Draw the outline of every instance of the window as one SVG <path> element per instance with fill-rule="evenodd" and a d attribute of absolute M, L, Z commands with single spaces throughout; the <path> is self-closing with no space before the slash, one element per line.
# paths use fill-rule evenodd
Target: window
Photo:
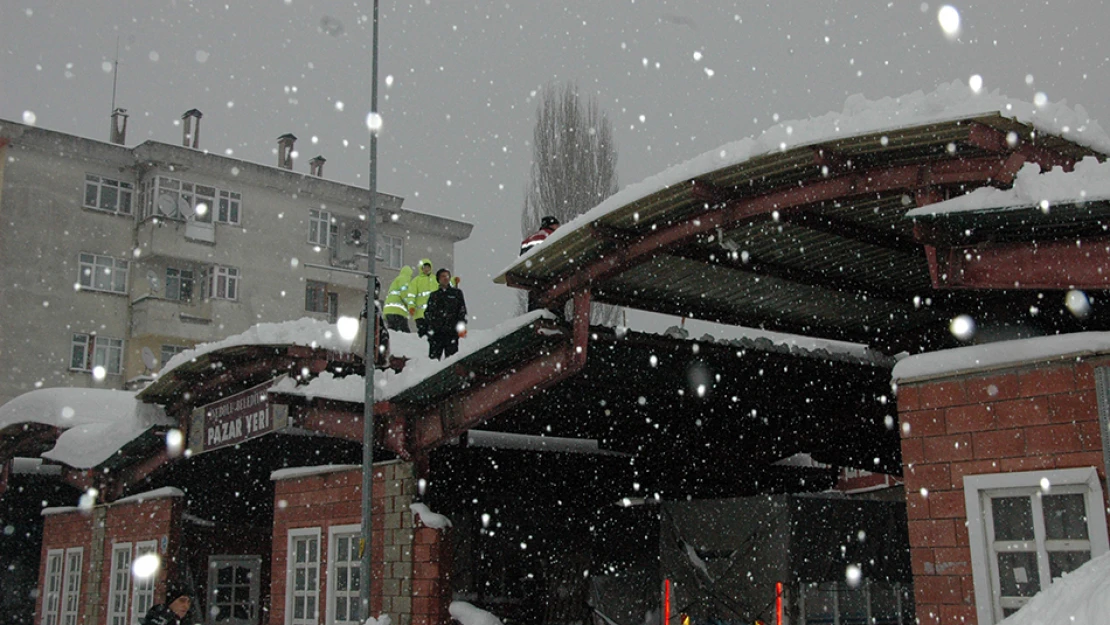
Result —
<path fill-rule="evenodd" d="M 351 625 L 359 623 L 360 563 L 358 554 L 360 525 L 349 525 L 347 526 L 333 526 L 329 531 L 329 552 L 327 578 L 329 582 L 326 621 L 327 625 Z"/>
<path fill-rule="evenodd" d="M 239 225 L 240 221 L 241 193 L 219 190 L 218 210 L 216 219 L 219 223 Z"/>
<path fill-rule="evenodd" d="M 161 366 L 165 367 L 169 360 L 178 354 L 188 350 L 190 348 L 186 346 L 170 345 L 161 345 Z"/>
<path fill-rule="evenodd" d="M 166 299 L 178 301 L 188 301 L 192 299 L 194 283 L 194 276 L 193 271 L 179 268 L 167 267 L 166 271 L 165 288 L 165 293 Z"/>
<path fill-rule="evenodd" d="M 136 578 L 133 585 L 132 600 L 132 623 L 138 623 L 154 605 L 154 593 L 157 576 L 153 575 L 141 578 Z M 138 542 L 135 547 L 134 557 L 135 561 L 147 554 L 157 554 L 157 540 Z"/>
<path fill-rule="evenodd" d="M 132 215 L 132 197 L 134 188 L 132 184 L 88 174 L 85 181 L 84 207 L 96 209 L 123 215 Z"/>
<path fill-rule="evenodd" d="M 320 530 L 316 528 L 290 530 L 288 537 L 287 570 L 286 625 L 317 625 L 317 610 L 319 603 L 319 573 L 320 555 L 319 550 Z"/>
<path fill-rule="evenodd" d="M 81 253 L 79 257 L 79 278 L 78 283 L 81 289 L 119 293 L 123 294 L 127 293 L 127 288 L 129 265 L 128 261 L 93 254 Z"/>
<path fill-rule="evenodd" d="M 80 371 L 92 371 L 96 367 L 103 367 L 107 374 L 117 375 L 122 373 L 123 340 L 82 333 L 77 333 L 73 335 L 71 346 L 71 358 L 70 369 Z"/>
<path fill-rule="evenodd" d="M 139 193 L 140 215 L 144 219 L 150 216 L 159 216 L 177 220 L 189 219 L 204 223 L 217 223 L 239 224 L 241 216 L 241 194 L 211 186 L 193 183 L 163 176 L 158 176 L 141 184 Z"/>
<path fill-rule="evenodd" d="M 235 268 L 220 266 L 213 266 L 206 269 L 202 277 L 204 290 L 204 299 L 216 299 L 237 300 L 238 296 L 239 270 Z"/>
<path fill-rule="evenodd" d="M 403 265 L 403 238 L 385 235 L 378 236 L 378 244 L 376 254 L 377 260 L 382 261 L 389 269 L 400 269 Z"/>
<path fill-rule="evenodd" d="M 1040 590 L 1057 578 L 1108 550 L 1106 521 L 1102 506 L 1102 489 L 1095 468 L 1074 469 L 964 476 L 964 486 L 978 619 L 983 625 L 996 623 L 1015 612 Z"/>
<path fill-rule="evenodd" d="M 327 313 L 329 323 L 336 323 L 338 316 L 338 293 L 330 292 L 326 283 L 314 281 L 306 281 L 305 304 L 305 310 L 308 312 Z"/>
<path fill-rule="evenodd" d="M 78 620 L 81 595 L 81 587 L 83 548 L 68 548 L 65 553 L 65 566 L 61 597 L 61 606 L 60 621 L 61 625 L 76 625 Z"/>
<path fill-rule="evenodd" d="M 863 584 L 853 587 L 843 582 L 829 582 L 805 584 L 800 585 L 799 601 L 800 622 L 809 625 L 907 625 L 915 621 L 909 616 L 913 589 L 900 584 L 866 580 Z"/>
<path fill-rule="evenodd" d="M 119 543 L 112 546 L 110 577 L 110 588 L 108 602 L 108 625 L 128 625 L 131 588 L 132 543 Z"/>
<path fill-rule="evenodd" d="M 58 625 L 60 610 L 60 600 L 62 592 L 62 572 L 64 560 L 64 550 L 60 549 L 48 550 L 46 562 L 43 593 L 44 597 L 42 611 L 42 625 Z"/>
<path fill-rule="evenodd" d="M 334 223 L 329 212 L 324 210 L 310 209 L 309 222 L 308 243 L 316 245 L 325 248 L 329 248 L 333 247 L 338 235 L 338 225 Z"/>

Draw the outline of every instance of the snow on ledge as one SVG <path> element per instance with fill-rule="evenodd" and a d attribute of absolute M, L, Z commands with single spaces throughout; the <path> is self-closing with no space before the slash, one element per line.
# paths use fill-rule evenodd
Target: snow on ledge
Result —
<path fill-rule="evenodd" d="M 428 508 L 428 506 L 422 503 L 412 503 L 409 507 L 415 517 L 419 519 L 426 527 L 433 529 L 442 529 L 454 526 L 449 518 L 444 515 L 434 512 Z"/>
<path fill-rule="evenodd" d="M 1055 167 L 1046 172 L 1037 163 L 1027 163 L 1018 171 L 1011 189 L 983 187 L 953 199 L 913 209 L 907 213 L 907 217 L 913 217 L 991 209 L 1037 207 L 1046 212 L 1056 205 L 1078 203 L 1110 199 L 1110 162 L 1100 163 L 1095 157 L 1086 157 L 1076 164 L 1073 172 L 1065 172 L 1061 167 Z"/>
<path fill-rule="evenodd" d="M 906 357 L 897 363 L 892 372 L 892 379 L 897 382 L 913 382 L 1027 363 L 1082 358 L 1110 353 L 1110 332 L 1084 332 L 999 342 L 932 352 Z"/>
<path fill-rule="evenodd" d="M 161 488 L 125 497 L 115 501 L 99 504 L 108 507 L 124 504 L 141 503 L 154 500 L 178 497 L 184 497 L 184 492 L 178 488 L 172 487 L 163 487 Z M 64 506 L 60 507 L 50 507 L 44 508 L 40 511 L 41 516 L 48 516 L 83 511 L 88 511 L 88 508 L 76 506 Z"/>
<path fill-rule="evenodd" d="M 361 470 L 362 466 L 353 464 L 331 464 L 325 465 L 281 469 L 273 471 L 270 476 L 271 481 L 277 481 L 289 479 L 294 479 L 343 471 L 355 470 L 356 469 Z"/>

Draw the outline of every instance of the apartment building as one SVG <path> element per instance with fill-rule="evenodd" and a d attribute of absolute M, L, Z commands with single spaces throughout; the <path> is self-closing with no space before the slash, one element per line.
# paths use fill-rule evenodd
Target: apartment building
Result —
<path fill-rule="evenodd" d="M 272 167 L 206 152 L 199 147 L 200 112 L 192 110 L 184 114 L 182 146 L 148 140 L 132 148 L 125 145 L 126 115 L 119 109 L 113 117 L 112 142 L 102 142 L 0 119 L 0 405 L 24 392 L 45 387 L 82 387 L 125 388 L 155 374 L 172 355 L 189 347 L 245 331 L 254 324 L 310 317 L 332 320 L 361 313 L 365 289 L 368 189 L 323 179 L 324 157 L 311 159 L 307 174 L 294 171 L 294 135 L 278 137 L 278 163 Z M 403 266 L 426 256 L 453 270 L 454 244 L 469 237 L 471 224 L 403 209 L 401 196 L 376 194 L 377 275 L 386 286 Z"/>

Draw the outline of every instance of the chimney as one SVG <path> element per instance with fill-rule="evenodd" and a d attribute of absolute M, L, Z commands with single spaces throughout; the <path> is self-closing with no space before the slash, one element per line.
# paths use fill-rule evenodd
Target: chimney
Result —
<path fill-rule="evenodd" d="M 278 137 L 278 166 L 287 169 L 292 170 L 293 166 L 293 145 L 297 139 L 292 133 L 287 133 Z"/>
<path fill-rule="evenodd" d="M 186 147 L 198 148 L 199 142 L 200 121 L 202 114 L 198 109 L 191 109 L 182 116 L 183 124 L 183 146 Z M 193 118 L 195 118 L 195 128 L 193 122 Z"/>
<path fill-rule="evenodd" d="M 110 143 L 121 145 L 125 145 L 125 140 L 127 121 L 128 116 L 126 110 L 122 108 L 116 108 L 113 112 L 111 117 L 112 123 L 110 138 Z"/>
<path fill-rule="evenodd" d="M 309 161 L 310 168 L 310 175 L 318 177 L 322 177 L 323 166 L 326 160 L 322 155 L 318 155 Z"/>

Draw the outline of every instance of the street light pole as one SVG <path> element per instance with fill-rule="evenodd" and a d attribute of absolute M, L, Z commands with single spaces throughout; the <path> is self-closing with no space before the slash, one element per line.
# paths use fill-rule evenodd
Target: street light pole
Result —
<path fill-rule="evenodd" d="M 365 375 L 363 426 L 363 460 L 360 559 L 360 621 L 364 623 L 370 615 L 372 544 L 372 516 L 374 423 L 374 377 L 376 356 L 377 316 L 374 292 L 376 280 L 377 162 L 377 134 L 380 128 L 380 120 L 377 104 L 379 0 L 373 0 L 372 35 L 371 105 L 367 122 L 370 131 L 369 188 L 370 205 L 367 216 L 368 254 L 366 301 L 367 313 L 364 352 Z"/>

